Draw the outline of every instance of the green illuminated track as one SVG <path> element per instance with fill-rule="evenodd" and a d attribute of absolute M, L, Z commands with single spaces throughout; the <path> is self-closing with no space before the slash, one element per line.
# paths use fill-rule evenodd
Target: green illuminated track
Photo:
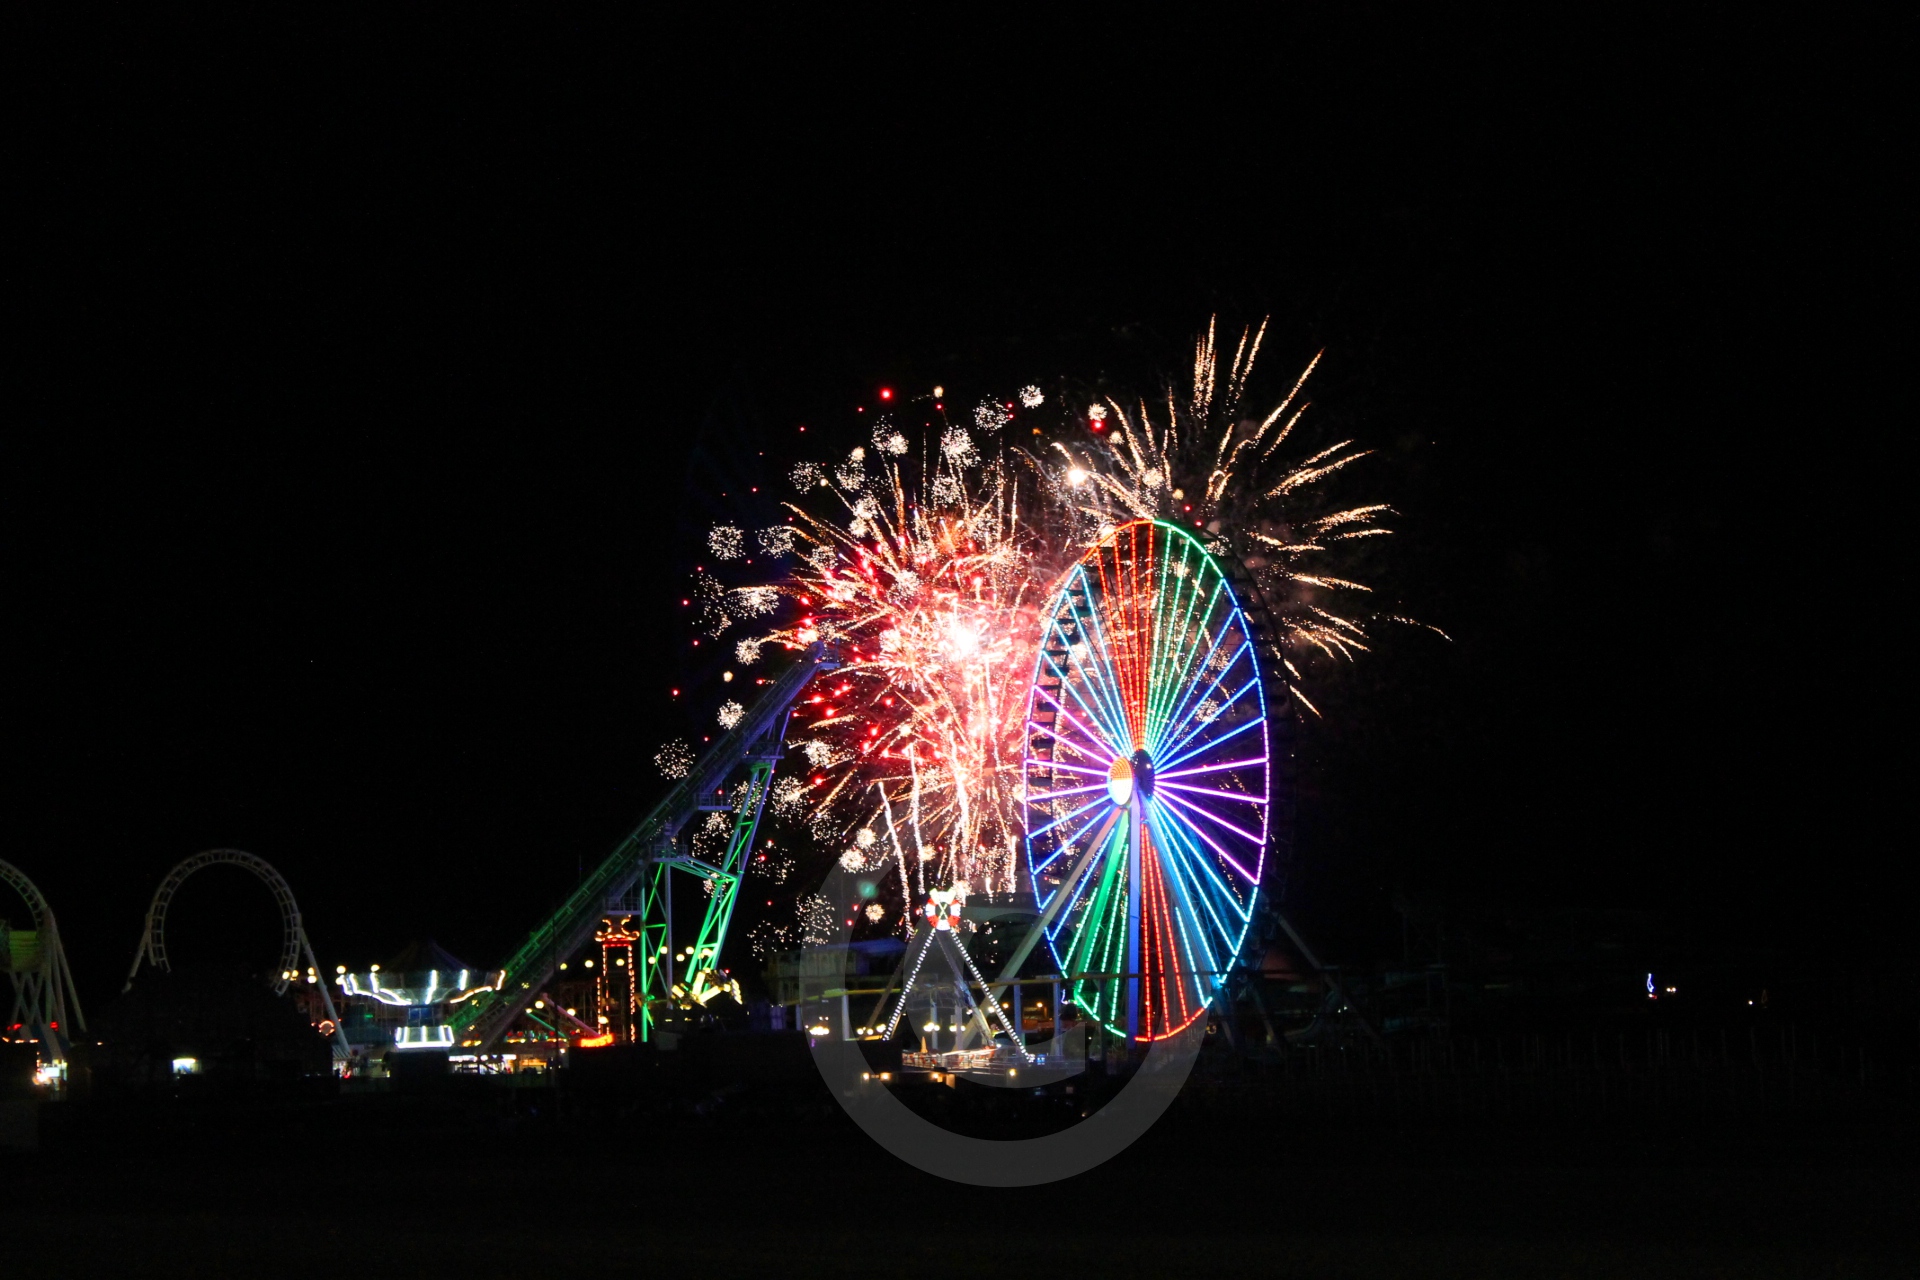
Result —
<path fill-rule="evenodd" d="M 455 1009 L 449 1021 L 457 1041 L 491 1045 L 532 1002 L 561 961 L 587 944 L 609 900 L 625 894 L 649 871 L 662 876 L 672 865 L 695 870 L 693 860 L 678 855 L 679 834 L 739 766 L 752 761 L 757 793 L 747 804 L 756 820 L 773 762 L 781 748 L 789 708 L 815 675 L 838 668 L 835 654 L 817 644 L 763 693 L 750 711 L 699 758 L 686 778 L 677 783 L 551 917 L 537 927 L 504 964 L 505 977 L 497 994 L 477 996 Z M 725 867 L 698 866 L 699 873 L 720 883 L 701 935 L 700 963 L 715 968 L 742 867 L 730 864 L 743 859 L 753 829 L 750 823 L 744 839 L 737 832 Z M 657 898 L 664 911 L 664 895 L 648 894 L 650 900 Z"/>

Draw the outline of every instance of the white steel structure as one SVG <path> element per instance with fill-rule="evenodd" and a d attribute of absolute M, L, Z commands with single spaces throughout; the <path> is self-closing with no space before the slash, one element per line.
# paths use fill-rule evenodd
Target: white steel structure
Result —
<path fill-rule="evenodd" d="M 348 1049 L 345 1033 L 325 982 L 319 981 L 319 971 L 293 892 L 284 877 L 264 859 L 241 850 L 217 849 L 195 854 L 176 865 L 159 886 L 148 910 L 143 935 L 123 990 L 129 990 L 144 963 L 165 972 L 171 972 L 164 932 L 166 912 L 175 894 L 188 876 L 207 867 L 221 865 L 234 866 L 251 872 L 267 885 L 279 906 L 283 928 L 281 965 L 274 986 L 275 994 L 284 994 L 290 984 L 304 976 L 315 985 L 332 1028 L 333 1052 L 337 1064 L 346 1060 Z"/>
<path fill-rule="evenodd" d="M 6 968 L 13 993 L 11 1011 L 1 1031 L 10 1039 L 38 1041 L 43 1067 L 60 1074 L 69 1053 L 73 1029 L 85 1030 L 84 1016 L 51 909 L 34 884 L 14 865 L 0 860 L 0 878 L 27 904 L 32 927 L 6 930 L 0 962 Z"/>

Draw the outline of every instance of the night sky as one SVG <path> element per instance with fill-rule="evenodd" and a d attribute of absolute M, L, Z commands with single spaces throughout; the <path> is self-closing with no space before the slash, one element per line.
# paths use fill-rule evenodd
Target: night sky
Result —
<path fill-rule="evenodd" d="M 1396 892 L 1534 912 L 1626 908 L 1649 913 L 1674 945 L 1775 950 L 1804 968 L 1895 954 L 1902 851 L 1876 815 L 1906 790 L 1895 624 L 1908 572 L 1888 565 L 1903 504 L 1890 444 L 1910 423 L 1874 387 L 1911 354 L 1885 322 L 1912 254 L 1885 196 L 1903 163 L 1885 77 L 1825 37 L 1744 14 L 1698 30 L 1425 26 L 1310 11 L 1285 27 L 916 29 L 911 36 L 828 22 L 603 28 L 521 20 L 465 29 L 340 27 L 54 33 L 16 93 L 5 482 L 9 651 L 5 851 L 51 898 L 89 1006 L 118 990 L 153 886 L 177 859 L 211 846 L 258 852 L 292 881 L 323 965 L 379 959 L 424 936 L 479 964 L 498 960 L 658 797 L 652 751 L 721 700 L 678 604 L 706 522 L 726 514 L 709 462 L 742 479 L 862 442 L 856 410 L 882 385 L 968 398 L 1071 375 L 1155 390 L 1212 314 L 1235 326 L 1273 317 L 1256 400 L 1274 400 L 1316 350 L 1315 430 L 1378 447 L 1346 490 L 1400 511 L 1377 572 L 1394 597 L 1453 638 L 1391 633 L 1361 665 L 1318 677 L 1325 721 L 1305 728 L 1296 910 L 1352 963 L 1397 948 Z M 208 878 L 175 907 L 176 957 L 259 954 L 270 967 L 276 927 L 265 893 Z"/>

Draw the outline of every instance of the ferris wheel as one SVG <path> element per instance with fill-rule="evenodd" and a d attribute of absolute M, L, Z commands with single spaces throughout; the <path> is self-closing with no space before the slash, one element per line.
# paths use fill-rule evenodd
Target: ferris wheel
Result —
<path fill-rule="evenodd" d="M 1256 903 L 1267 846 L 1270 774 L 1267 708 L 1255 637 L 1220 563 L 1188 531 L 1165 521 L 1137 520 L 1112 529 L 1071 570 L 1043 614 L 1043 640 L 1030 689 L 1024 771 L 1028 861 L 1046 939 L 1075 1004 L 1114 1033 L 1145 1042 L 1173 1035 L 1201 1017 L 1240 953 Z"/>

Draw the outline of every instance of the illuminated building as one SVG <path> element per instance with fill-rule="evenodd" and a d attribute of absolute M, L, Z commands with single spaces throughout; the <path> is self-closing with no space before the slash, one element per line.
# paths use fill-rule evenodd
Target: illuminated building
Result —
<path fill-rule="evenodd" d="M 630 918 L 604 919 L 593 937 L 600 947 L 599 964 L 595 982 L 595 1005 L 598 1030 L 582 1036 L 583 1048 L 635 1039 L 643 997 L 635 980 L 636 969 L 634 945 L 642 941 L 642 934 L 634 929 Z"/>

